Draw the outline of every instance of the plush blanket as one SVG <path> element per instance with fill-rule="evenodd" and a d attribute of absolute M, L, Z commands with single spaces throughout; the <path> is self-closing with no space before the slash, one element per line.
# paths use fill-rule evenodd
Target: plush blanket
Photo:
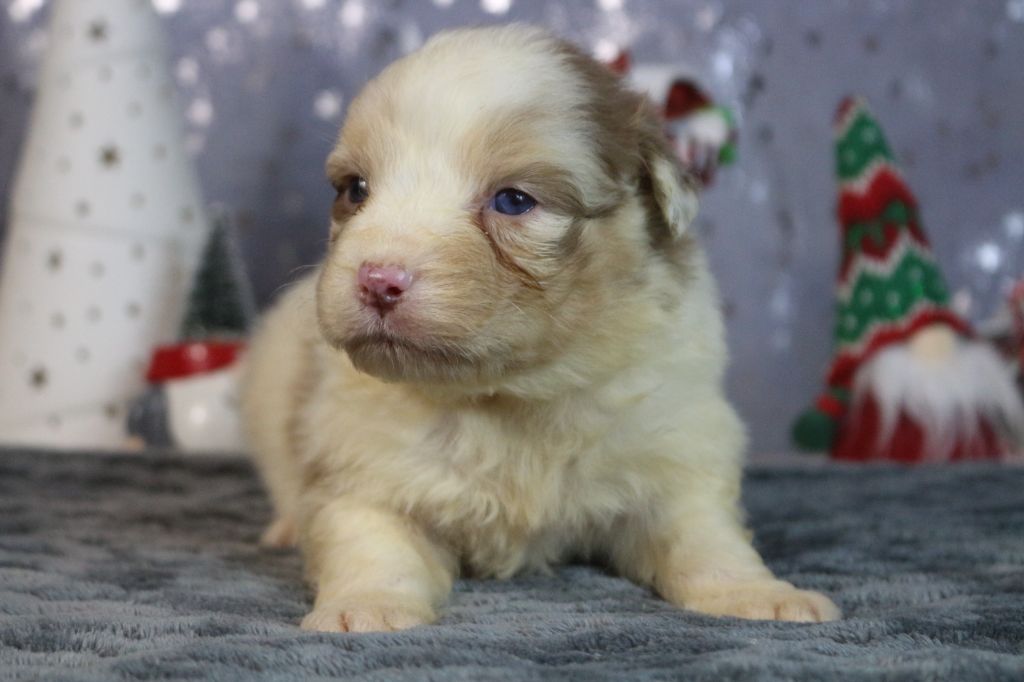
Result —
<path fill-rule="evenodd" d="M 191 460 L 160 457 L 73 456 L 27 451 L 0 451 L 0 679 L 122 680 L 200 678 L 226 680 L 305 679 L 428 680 L 752 680 L 757 679 L 1024 680 L 1024 469 L 960 465 L 926 469 L 809 467 L 752 469 L 745 495 L 757 544 L 774 570 L 797 585 L 829 592 L 846 614 L 842 622 L 809 625 L 717 619 L 675 609 L 642 588 L 589 567 L 567 567 L 552 576 L 528 576 L 506 582 L 461 580 L 439 624 L 394 634 L 336 635 L 303 632 L 296 626 L 311 600 L 302 583 L 300 559 L 292 552 L 259 550 L 255 542 L 270 511 L 250 466 L 243 459 Z"/>

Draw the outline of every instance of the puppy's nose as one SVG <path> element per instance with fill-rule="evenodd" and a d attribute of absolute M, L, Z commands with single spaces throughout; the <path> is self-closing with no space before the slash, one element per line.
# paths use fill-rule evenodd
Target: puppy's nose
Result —
<path fill-rule="evenodd" d="M 382 315 L 395 307 L 412 282 L 412 275 L 400 265 L 380 265 L 369 263 L 363 263 L 358 272 L 358 295 L 361 302 L 365 305 L 376 309 L 378 313 Z"/>

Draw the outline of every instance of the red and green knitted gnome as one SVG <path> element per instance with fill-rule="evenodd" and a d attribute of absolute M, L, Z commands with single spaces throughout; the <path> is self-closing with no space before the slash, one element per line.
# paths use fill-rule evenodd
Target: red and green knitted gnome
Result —
<path fill-rule="evenodd" d="M 662 117 L 666 134 L 684 168 L 691 172 L 703 188 L 710 186 L 718 168 L 734 163 L 736 156 L 738 131 L 734 115 L 728 108 L 715 104 L 696 79 L 683 64 L 650 63 L 633 65 L 630 53 L 622 50 L 608 65 L 611 70 L 625 78 L 631 87 L 646 93 Z"/>
<path fill-rule="evenodd" d="M 794 440 L 805 450 L 829 451 L 835 459 L 854 460 L 936 461 L 1001 457 L 1013 449 L 1024 432 L 1024 406 L 997 354 L 985 343 L 975 339 L 969 325 L 949 308 L 946 286 L 920 221 L 917 203 L 903 179 L 879 125 L 860 99 L 844 99 L 835 120 L 837 174 L 839 183 L 838 215 L 842 241 L 837 293 L 834 355 L 827 376 L 827 391 L 794 424 Z"/>

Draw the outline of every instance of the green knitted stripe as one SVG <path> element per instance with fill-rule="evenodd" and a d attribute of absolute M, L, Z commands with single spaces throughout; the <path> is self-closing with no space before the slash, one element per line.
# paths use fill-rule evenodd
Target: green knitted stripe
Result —
<path fill-rule="evenodd" d="M 848 404 L 851 396 L 851 391 L 846 388 L 835 386 L 827 387 L 827 393 L 840 402 L 844 404 Z"/>
<path fill-rule="evenodd" d="M 895 323 L 905 318 L 912 309 L 924 300 L 941 307 L 948 303 L 948 291 L 936 263 L 930 258 L 910 249 L 890 275 L 879 275 L 865 270 L 860 273 L 848 297 L 837 302 L 835 333 L 838 351 L 842 351 L 843 347 L 859 343 L 872 326 L 878 322 Z"/>
<path fill-rule="evenodd" d="M 864 109 L 857 113 L 844 135 L 837 141 L 836 156 L 836 173 L 840 181 L 846 182 L 856 180 L 875 161 L 881 159 L 893 163 L 894 159 L 881 129 L 876 122 Z"/>
<path fill-rule="evenodd" d="M 861 245 L 866 238 L 870 238 L 879 246 L 884 246 L 886 242 L 884 231 L 885 225 L 892 225 L 905 226 L 913 220 L 917 219 L 916 210 L 910 205 L 898 199 L 894 199 L 884 209 L 881 216 L 873 220 L 853 223 L 847 228 L 844 239 L 846 250 L 858 252 L 862 250 Z"/>

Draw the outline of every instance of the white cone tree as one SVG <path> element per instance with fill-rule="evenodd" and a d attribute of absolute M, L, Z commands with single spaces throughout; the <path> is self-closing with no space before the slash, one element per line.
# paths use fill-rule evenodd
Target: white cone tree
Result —
<path fill-rule="evenodd" d="M 49 47 L 44 57 L 38 91 L 9 207 L 9 224 L 0 270 L 0 442 L 77 448 L 116 447 L 125 443 L 125 403 L 142 388 L 146 361 L 153 345 L 174 339 L 194 267 L 209 229 L 192 164 L 186 153 L 160 23 L 148 0 L 56 0 L 51 11 Z"/>

